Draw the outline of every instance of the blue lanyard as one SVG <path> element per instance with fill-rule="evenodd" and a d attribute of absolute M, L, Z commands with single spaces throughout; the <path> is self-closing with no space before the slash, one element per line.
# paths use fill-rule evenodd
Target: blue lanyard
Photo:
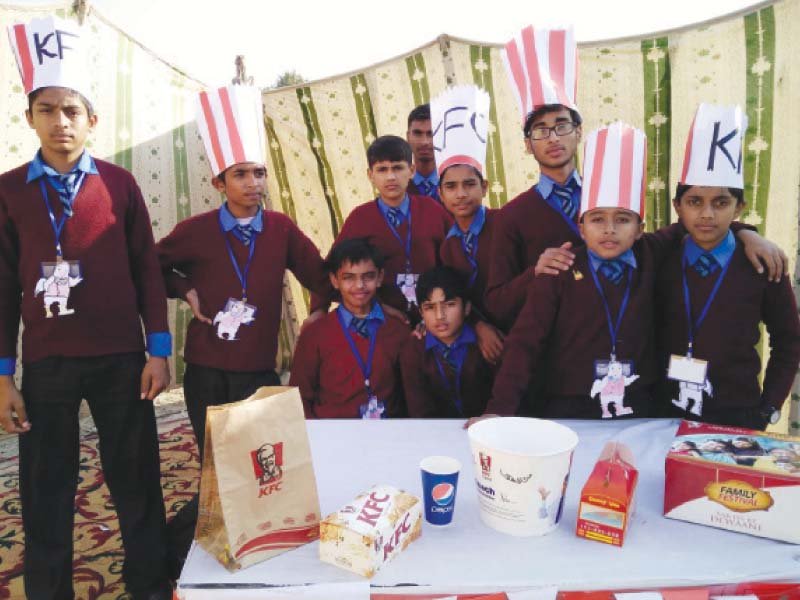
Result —
<path fill-rule="evenodd" d="M 465 236 L 462 231 L 461 242 L 461 247 L 472 269 L 469 281 L 469 287 L 471 288 L 474 284 L 477 276 L 478 270 L 477 254 L 478 248 L 478 235 L 473 235 L 473 248 L 472 253 L 468 252 L 465 245 Z"/>
<path fill-rule="evenodd" d="M 590 261 L 589 269 L 602 300 L 607 318 L 608 327 L 611 339 L 612 353 L 612 359 L 616 359 L 616 344 L 618 332 L 625 312 L 628 304 L 631 290 L 632 273 L 633 269 L 628 265 L 626 265 L 628 273 L 627 276 L 626 289 L 619 311 L 616 323 L 614 326 L 609 305 L 603 289 L 596 272 Z"/>
<path fill-rule="evenodd" d="M 434 349 L 433 354 L 439 373 L 448 393 L 452 394 L 456 406 L 458 410 L 459 414 L 463 415 L 462 401 L 460 394 L 460 381 L 463 364 L 463 360 L 457 363 L 456 368 L 456 374 L 455 389 L 453 389 L 440 361 L 438 353 L 436 349 Z"/>
<path fill-rule="evenodd" d="M 692 319 L 692 312 L 686 271 L 689 266 L 687 258 L 684 251 L 682 262 L 682 273 L 683 293 L 687 319 L 688 347 L 687 356 L 691 357 L 693 352 L 694 335 L 705 318 L 726 274 L 731 261 L 731 258 L 722 269 L 714 285 L 698 318 L 694 321 Z"/>
<path fill-rule="evenodd" d="M 377 207 L 387 224 L 391 232 L 404 249 L 405 261 L 405 271 L 407 274 L 411 273 L 411 244 L 412 236 L 411 207 L 409 201 L 409 213 L 407 217 L 407 231 L 405 243 L 403 241 L 399 233 L 389 220 L 386 214 L 382 211 L 377 199 L 376 200 Z"/>
<path fill-rule="evenodd" d="M 344 334 L 352 353 L 356 360 L 364 378 L 364 383 L 368 397 L 373 396 L 370 379 L 377 336 L 377 330 L 371 326 L 368 327 L 370 335 L 368 354 L 366 363 L 365 363 L 358 350 L 348 328 L 345 323 L 344 318 L 341 311 L 337 309 L 337 317 Z"/>
<path fill-rule="evenodd" d="M 247 278 L 254 254 L 256 242 L 256 238 L 255 234 L 250 240 L 248 258 L 243 270 L 240 267 L 234 253 L 226 232 L 222 224 L 221 210 L 219 216 L 220 229 L 227 248 L 228 253 L 236 274 L 240 282 L 242 289 L 242 300 L 247 303 Z"/>
<path fill-rule="evenodd" d="M 62 249 L 60 241 L 61 234 L 68 217 L 65 209 L 62 213 L 60 220 L 57 223 L 56 218 L 48 197 L 45 181 L 45 176 L 40 177 L 40 187 L 48 212 L 51 225 L 55 235 L 56 247 L 56 252 L 58 257 L 62 257 Z M 82 172 L 75 186 L 76 193 L 71 200 L 72 203 L 79 190 L 86 172 Z"/>

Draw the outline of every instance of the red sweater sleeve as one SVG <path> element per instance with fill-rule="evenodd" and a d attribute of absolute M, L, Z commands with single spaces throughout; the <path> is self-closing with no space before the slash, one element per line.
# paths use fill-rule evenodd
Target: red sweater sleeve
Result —
<path fill-rule="evenodd" d="M 16 357 L 17 342 L 20 322 L 22 293 L 18 271 L 19 255 L 19 250 L 16 230 L 9 218 L 4 198 L 0 194 L 0 359 Z"/>
<path fill-rule="evenodd" d="M 317 339 L 319 327 L 315 327 L 319 321 L 303 332 L 296 344 L 289 384 L 299 388 L 306 418 L 315 418 L 314 406 L 319 402 L 319 395 L 320 356 Z"/>
<path fill-rule="evenodd" d="M 288 217 L 282 216 L 288 223 L 288 241 L 287 266 L 297 278 L 301 284 L 314 294 L 322 298 L 328 298 L 328 305 L 333 294 L 333 290 L 318 248 Z"/>
<path fill-rule="evenodd" d="M 421 418 L 432 417 L 436 415 L 436 402 L 428 384 L 424 369 L 424 360 L 425 356 L 424 343 L 411 336 L 405 343 L 400 355 L 400 367 L 406 404 L 409 418 Z"/>
<path fill-rule="evenodd" d="M 186 233 L 185 221 L 180 223 L 165 237 L 157 243 L 156 248 L 168 297 L 184 299 L 187 292 L 194 287 L 190 279 L 177 273 L 176 270 L 186 273 L 190 259 L 188 253 L 191 253 L 191 242 Z"/>
<path fill-rule="evenodd" d="M 780 282 L 768 283 L 765 289 L 762 307 L 762 319 L 769 333 L 770 355 L 765 374 L 762 393 L 762 403 L 780 409 L 790 392 L 800 361 L 800 320 L 794 294 L 789 277 L 783 277 Z"/>
<path fill-rule="evenodd" d="M 126 215 L 126 226 L 130 269 L 137 295 L 139 311 L 144 324 L 145 332 L 149 334 L 169 331 L 167 312 L 167 303 L 164 283 L 154 241 L 150 218 L 139 188 L 131 175 L 128 208 Z"/>

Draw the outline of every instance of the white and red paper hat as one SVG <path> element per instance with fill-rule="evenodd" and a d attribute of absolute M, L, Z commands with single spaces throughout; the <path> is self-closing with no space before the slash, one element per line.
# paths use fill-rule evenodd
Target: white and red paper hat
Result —
<path fill-rule="evenodd" d="M 232 85 L 227 87 L 200 93 L 197 102 L 197 125 L 205 146 L 206 154 L 214 175 L 218 175 L 234 164 L 249 162 L 265 164 L 266 151 L 261 94 L 258 89 L 252 86 Z"/>
<path fill-rule="evenodd" d="M 624 208 L 639 214 L 644 220 L 645 210 L 645 185 L 647 146 L 644 132 L 622 122 L 617 122 L 593 131 L 587 136 L 585 146 L 580 215 L 597 208 Z"/>
<path fill-rule="evenodd" d="M 82 34 L 82 29 L 77 23 L 52 16 L 34 19 L 24 24 L 14 24 L 7 28 L 11 46 L 14 52 L 25 94 L 47 87 L 59 87 L 68 88 L 78 92 L 86 98 L 91 99 L 89 80 L 89 71 Z"/>
<path fill-rule="evenodd" d="M 743 189 L 744 185 L 742 162 L 744 136 L 748 123 L 747 117 L 739 106 L 724 106 L 701 103 L 696 111 L 687 140 L 680 183 L 690 185 L 729 187 Z"/>
<path fill-rule="evenodd" d="M 559 104 L 576 110 L 578 53 L 572 28 L 558 29 L 538 29 L 528 26 L 505 45 L 503 57 L 510 83 L 518 99 L 523 122 L 524 123 L 530 113 L 544 105 Z"/>
<path fill-rule="evenodd" d="M 474 167 L 485 177 L 485 164 L 489 125 L 490 97 L 487 92 L 473 85 L 464 85 L 447 89 L 430 102 L 431 118 L 433 134 L 433 145 L 438 174 L 441 176 L 445 169 L 456 164 L 465 164 Z"/>

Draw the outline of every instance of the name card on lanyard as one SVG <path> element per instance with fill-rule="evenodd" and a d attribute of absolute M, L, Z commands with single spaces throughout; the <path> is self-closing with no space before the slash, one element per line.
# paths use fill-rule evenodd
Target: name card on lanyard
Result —
<path fill-rule="evenodd" d="M 373 391 L 371 379 L 374 355 L 377 338 L 377 327 L 372 323 L 368 323 L 369 339 L 369 344 L 366 362 L 362 357 L 348 328 L 341 310 L 337 309 L 337 317 L 345 338 L 362 374 L 367 397 L 367 402 L 359 406 L 359 416 L 363 419 L 375 419 L 386 418 L 384 402 L 380 401 Z"/>

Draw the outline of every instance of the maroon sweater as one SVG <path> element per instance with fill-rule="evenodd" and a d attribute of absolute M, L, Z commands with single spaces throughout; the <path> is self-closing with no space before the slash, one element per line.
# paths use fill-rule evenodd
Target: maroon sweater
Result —
<path fill-rule="evenodd" d="M 405 272 L 405 258 L 404 247 L 391 231 L 376 201 L 372 200 L 357 207 L 349 214 L 335 242 L 353 238 L 366 237 L 381 253 L 386 259 L 384 266 L 385 274 L 380 293 L 380 300 L 404 312 L 407 308 L 405 299 L 396 284 L 397 274 Z M 413 274 L 421 274 L 439 264 L 439 250 L 452 223 L 452 218 L 432 197 L 409 195 L 412 232 L 411 243 L 411 265 Z M 328 305 L 325 298 L 314 297 L 311 306 L 312 311 Z M 408 222 L 406 219 L 398 228 L 399 237 L 405 242 Z"/>
<path fill-rule="evenodd" d="M 462 407 L 461 414 L 457 409 L 453 396 L 456 382 L 454 377 L 449 378 L 449 387 L 443 382 L 432 350 L 425 351 L 425 340 L 411 336 L 405 344 L 400 356 L 400 366 L 402 374 L 404 393 L 409 416 L 413 418 L 430 418 L 471 417 L 483 414 L 490 396 L 494 377 L 493 367 L 485 361 L 476 343 L 470 345 L 462 365 L 460 387 Z"/>
<path fill-rule="evenodd" d="M 611 339 L 602 300 L 592 278 L 587 250 L 583 245 L 575 251 L 576 257 L 573 268 L 558 275 L 534 278 L 528 288 L 525 303 L 506 341 L 502 365 L 496 379 L 487 412 L 504 415 L 515 414 L 532 389 L 536 391 L 533 404 L 538 415 L 554 418 L 599 418 L 601 414 L 599 399 L 588 396 L 594 380 L 594 360 L 608 360 L 611 352 Z M 629 303 L 618 333 L 617 358 L 623 361 L 632 359 L 638 379 L 625 388 L 625 406 L 633 407 L 637 417 L 649 417 L 651 390 L 659 375 L 655 365 L 654 322 L 654 299 L 656 270 L 670 249 L 678 245 L 684 229 L 677 224 L 644 236 L 632 246 L 638 266 L 632 275 Z M 616 320 L 626 287 L 627 275 L 619 285 L 613 285 L 598 275 L 609 302 L 612 318 Z"/>
<path fill-rule="evenodd" d="M 493 323 L 492 315 L 485 306 L 485 295 L 491 262 L 493 234 L 499 211 L 487 208 L 485 222 L 478 239 L 477 259 L 478 269 L 475 281 L 469 291 L 469 298 L 473 305 L 482 315 L 486 319 Z M 472 272 L 472 268 L 464 251 L 460 237 L 453 236 L 445 239 L 440 250 L 440 256 L 442 264 L 458 270 L 468 282 Z"/>
<path fill-rule="evenodd" d="M 582 239 L 568 224 L 562 215 L 547 203 L 533 187 L 501 208 L 495 218 L 491 248 L 491 259 L 489 268 L 485 303 L 497 323 L 507 329 L 511 327 L 524 302 L 528 284 L 534 278 L 533 269 L 543 251 L 552 247 L 557 247 L 570 240 L 575 247 L 583 244 Z"/>
<path fill-rule="evenodd" d="M 217 335 L 217 327 L 192 319 L 188 327 L 184 355 L 186 362 L 230 371 L 249 372 L 275 369 L 278 333 L 281 319 L 283 281 L 286 268 L 293 272 L 302 285 L 318 293 L 330 294 L 330 285 L 319 251 L 310 239 L 285 215 L 271 211 L 263 211 L 263 232 L 254 235 L 256 245 L 248 279 L 248 302 L 257 308 L 254 323 L 239 326 L 236 341 L 222 340 Z M 183 298 L 188 290 L 195 288 L 199 297 L 201 312 L 211 319 L 224 308 L 228 298 L 241 299 L 241 285 L 231 262 L 219 223 L 219 210 L 211 210 L 180 222 L 170 234 L 158 243 L 157 249 L 170 297 Z M 248 248 L 235 237 L 231 231 L 227 236 L 242 270 L 248 258 Z M 173 269 L 185 274 L 186 278 L 179 276 Z"/>
<path fill-rule="evenodd" d="M 367 402 L 367 395 L 361 370 L 352 352 L 339 322 L 336 311 L 332 311 L 310 325 L 301 335 L 296 346 L 290 381 L 290 385 L 299 387 L 306 415 L 310 418 L 359 418 L 359 407 Z M 396 319 L 387 318 L 378 330 L 373 360 L 371 382 L 374 394 L 385 404 L 387 417 L 404 416 L 406 412 L 403 400 L 399 368 L 400 349 L 410 334 L 408 327 Z M 369 340 L 354 333 L 353 338 L 362 358 L 367 359 Z"/>
<path fill-rule="evenodd" d="M 70 290 L 69 304 L 76 312 L 68 316 L 46 318 L 42 295 L 34 296 L 35 287 L 41 276 L 41 263 L 55 260 L 55 237 L 38 179 L 26 184 L 28 168 L 26 164 L 0 175 L 0 357 L 15 357 L 20 315 L 24 326 L 22 345 L 23 360 L 28 363 L 52 356 L 87 357 L 144 350 L 142 321 L 147 334 L 168 331 L 167 307 L 163 281 L 155 251 L 150 219 L 139 188 L 129 171 L 95 158 L 98 175 L 87 175 L 73 204 L 75 214 L 66 221 L 61 237 L 64 260 L 80 261 L 83 281 Z M 57 194 L 48 185 L 46 189 L 57 220 L 62 210 Z"/>
<path fill-rule="evenodd" d="M 709 361 L 707 376 L 713 387 L 713 397 L 705 397 L 703 410 L 711 412 L 732 408 L 759 407 L 762 403 L 779 409 L 789 393 L 800 362 L 800 321 L 790 279 L 784 276 L 779 283 L 769 283 L 765 274 L 759 275 L 745 256 L 742 243 L 738 241 L 724 280 L 694 340 L 694 357 Z M 659 344 L 665 370 L 670 354 L 686 355 L 688 338 L 681 271 L 682 249 L 676 248 L 669 256 L 659 274 L 657 291 L 659 302 Z M 687 277 L 694 320 L 699 315 L 717 279 L 717 274 L 702 277 L 692 268 L 687 268 Z M 766 325 L 771 350 L 762 389 L 759 385 L 761 362 L 756 346 L 760 338 L 760 322 Z M 665 380 L 659 394 L 660 402 L 667 403 L 678 396 L 678 382 Z"/>

